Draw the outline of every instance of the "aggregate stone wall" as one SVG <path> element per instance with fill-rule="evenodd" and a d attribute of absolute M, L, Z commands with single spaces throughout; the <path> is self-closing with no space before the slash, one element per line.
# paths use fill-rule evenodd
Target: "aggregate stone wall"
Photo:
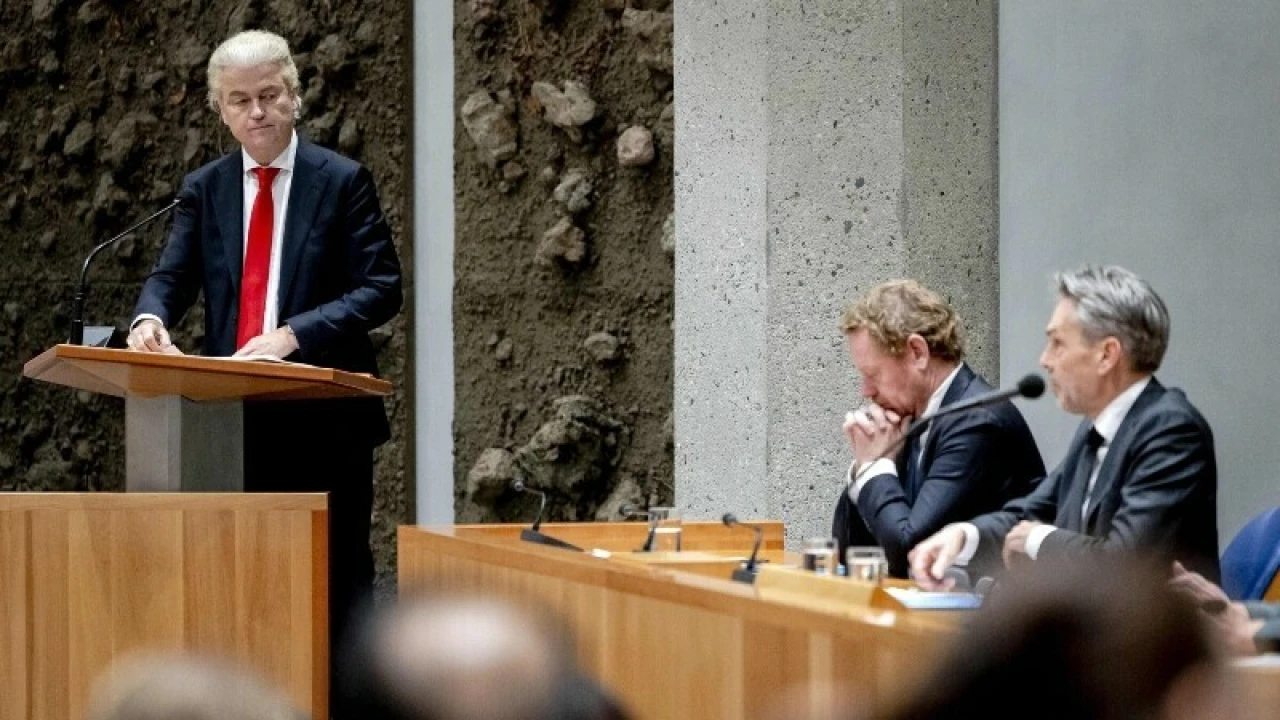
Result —
<path fill-rule="evenodd" d="M 303 132 L 313 140 L 364 162 L 372 170 L 407 273 L 413 264 L 409 235 L 410 0 L 153 0 L 0 0 L 0 147 L 0 490 L 120 490 L 123 485 L 123 403 L 119 400 L 21 380 L 21 364 L 66 336 L 73 275 L 89 247 L 170 200 L 185 174 L 237 146 L 205 102 L 205 65 L 212 48 L 236 30 L 261 27 L 285 35 L 295 52 L 304 89 Z M 410 299 L 404 312 L 375 336 L 382 371 L 398 388 L 389 403 L 394 439 L 379 452 L 374 527 L 379 576 L 385 580 L 394 572 L 394 527 L 406 518 L 406 478 L 410 476 L 411 407 L 405 402 Z M 89 323 L 127 325 L 139 287 L 164 242 L 167 225 L 159 225 L 128 239 L 94 265 Z M 197 306 L 177 331 L 177 342 L 189 352 L 200 349 L 201 312 Z"/>
<path fill-rule="evenodd" d="M 671 501 L 673 492 L 671 446 L 673 269 L 673 168 L 672 19 L 670 0 L 455 0 L 456 236 L 454 313 L 456 373 L 456 510 L 459 521 L 528 520 L 534 510 L 531 499 L 509 490 L 514 478 L 549 493 L 549 517 L 567 520 L 612 519 L 621 503 L 644 505 Z"/>

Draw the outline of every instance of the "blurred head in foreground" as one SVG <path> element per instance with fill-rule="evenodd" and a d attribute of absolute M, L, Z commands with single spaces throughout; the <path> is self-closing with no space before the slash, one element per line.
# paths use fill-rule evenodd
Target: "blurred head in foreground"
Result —
<path fill-rule="evenodd" d="M 882 717 L 900 720 L 983 717 L 989 719 L 1009 718 L 1119 720 L 1215 718 L 1228 716 L 1218 649 L 1209 638 L 1189 603 L 1166 588 L 1167 572 L 1150 565 L 1117 558 L 1092 558 L 1086 563 L 1038 563 L 1008 577 L 966 629 L 937 671 L 894 711 Z"/>
<path fill-rule="evenodd" d="M 96 685 L 88 717 L 92 720 L 302 720 L 306 716 L 294 708 L 285 697 L 246 672 L 213 661 L 187 657 L 157 657 L 127 661 L 115 665 Z"/>
<path fill-rule="evenodd" d="M 600 719 L 625 717 L 618 706 L 597 684 L 577 672 L 566 633 L 554 623 L 510 605 L 486 599 L 444 598 L 403 602 L 374 616 L 358 636 L 357 646 L 343 682 L 347 696 L 365 720 L 501 720 Z"/>

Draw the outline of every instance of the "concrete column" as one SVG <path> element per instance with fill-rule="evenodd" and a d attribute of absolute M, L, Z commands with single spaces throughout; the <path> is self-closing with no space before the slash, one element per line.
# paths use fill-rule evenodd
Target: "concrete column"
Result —
<path fill-rule="evenodd" d="M 676 3 L 676 324 L 675 337 L 676 501 L 693 517 L 714 517 L 729 509 L 744 517 L 780 518 L 787 523 L 789 540 L 826 532 L 849 456 L 839 429 L 845 412 L 860 403 L 860 388 L 848 362 L 837 323 L 845 303 L 879 281 L 914 274 L 954 299 L 966 316 L 980 371 L 995 368 L 998 278 L 995 248 L 995 14 L 991 2 L 961 4 L 919 0 L 757 0 L 749 2 Z"/>

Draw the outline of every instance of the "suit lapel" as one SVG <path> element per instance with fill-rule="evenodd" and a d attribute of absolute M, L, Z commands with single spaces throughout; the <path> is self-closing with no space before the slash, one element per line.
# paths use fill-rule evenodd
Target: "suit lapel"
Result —
<path fill-rule="evenodd" d="M 1110 492 L 1118 477 L 1120 468 L 1133 441 L 1137 420 L 1150 405 L 1158 400 L 1165 390 L 1153 376 L 1147 386 L 1138 397 L 1124 418 L 1115 436 L 1109 445 L 1092 492 L 1089 510 L 1084 525 L 1086 530 L 1094 525 L 1099 508 Z"/>
<path fill-rule="evenodd" d="M 1061 476 L 1066 488 L 1059 487 L 1060 507 L 1055 519 L 1055 525 L 1064 529 L 1078 532 L 1082 527 L 1082 509 L 1084 497 L 1088 482 L 1088 475 L 1083 473 L 1084 467 L 1089 466 L 1085 457 L 1088 434 L 1092 424 L 1086 419 L 1079 427 L 1068 448 L 1064 461 L 1063 471 Z"/>
<path fill-rule="evenodd" d="M 243 163 L 242 154 L 238 151 L 227 156 L 218 172 L 218 178 L 214 185 L 213 205 L 219 230 L 222 236 L 223 250 L 227 269 L 230 276 L 233 300 L 238 302 L 243 267 L 244 235 L 244 212 Z"/>
<path fill-rule="evenodd" d="M 281 322 L 285 319 L 290 297 L 303 251 L 311 233 L 329 175 L 324 168 L 327 159 L 310 143 L 299 138 L 283 236 L 278 295 L 277 299 Z"/>
<path fill-rule="evenodd" d="M 944 395 L 940 408 L 944 408 L 965 398 L 976 377 L 975 373 L 965 364 L 961 364 L 955 378 Z M 918 472 L 922 475 L 927 474 L 933 456 L 939 434 L 936 423 L 929 430 L 918 466 Z"/>

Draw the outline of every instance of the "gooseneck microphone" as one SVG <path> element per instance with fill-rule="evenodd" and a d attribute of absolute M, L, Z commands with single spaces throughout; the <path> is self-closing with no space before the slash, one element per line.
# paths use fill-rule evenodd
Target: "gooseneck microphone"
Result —
<path fill-rule="evenodd" d="M 545 509 L 547 500 L 546 492 L 526 486 L 524 482 L 518 479 L 511 482 L 511 488 L 517 492 L 532 494 L 539 497 L 539 508 L 534 521 L 529 528 L 523 529 L 520 534 L 520 539 L 527 542 L 581 552 L 581 548 L 545 534 L 540 531 L 540 527 Z"/>
<path fill-rule="evenodd" d="M 179 206 L 189 201 L 189 196 L 180 194 L 166 206 L 151 215 L 136 223 L 117 235 L 95 246 L 85 258 L 78 279 L 73 299 L 68 343 L 74 345 L 84 345 L 84 318 L 87 293 L 87 279 L 90 266 L 99 253 L 139 229 L 166 215 Z"/>
<path fill-rule="evenodd" d="M 739 568 L 733 571 L 732 580 L 749 584 L 753 584 L 757 574 L 757 558 L 763 537 L 763 529 L 758 525 L 741 523 L 733 513 L 725 513 L 722 517 L 722 521 L 726 527 L 742 527 L 754 531 L 754 543 L 750 558 Z"/>
<path fill-rule="evenodd" d="M 886 450 L 884 457 L 890 457 L 904 444 L 927 429 L 934 421 L 947 416 L 999 403 L 1016 397 L 1037 398 L 1044 394 L 1045 382 L 1038 374 L 1032 373 L 1025 376 L 1013 387 L 991 391 L 972 398 L 951 404 L 940 408 L 932 414 L 927 414 L 915 421 L 899 439 Z"/>
<path fill-rule="evenodd" d="M 648 530 L 645 541 L 641 547 L 637 552 L 652 552 L 656 539 L 656 522 L 650 513 L 646 510 L 641 510 L 630 504 L 625 504 L 619 507 L 618 513 L 627 519 L 638 519 L 642 518 L 648 520 Z"/>
<path fill-rule="evenodd" d="M 910 426 L 903 438 L 903 442 L 923 432 L 934 421 L 943 417 L 1002 402 L 1017 397 L 1025 397 L 1029 399 L 1039 398 L 1044 392 L 1045 388 L 1044 380 L 1038 374 L 1032 373 L 1025 376 L 1013 387 L 988 392 L 975 397 L 942 407 L 933 413 L 922 417 Z"/>

